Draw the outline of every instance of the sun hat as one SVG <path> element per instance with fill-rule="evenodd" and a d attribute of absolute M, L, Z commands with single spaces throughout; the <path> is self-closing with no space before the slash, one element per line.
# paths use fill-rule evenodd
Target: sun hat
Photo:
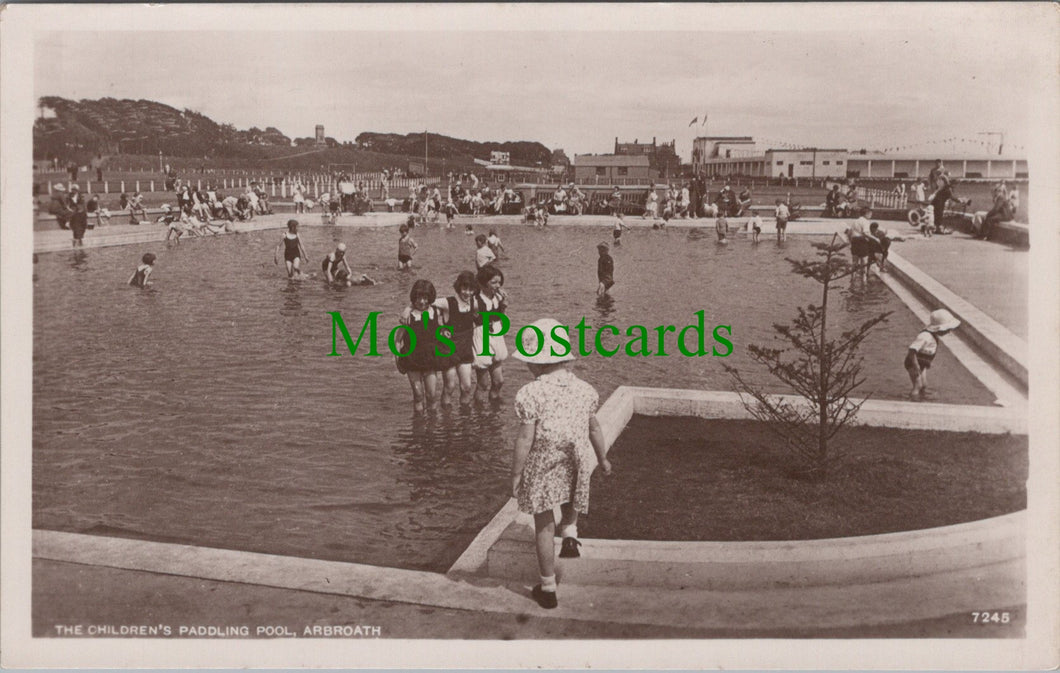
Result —
<path fill-rule="evenodd" d="M 347 247 L 345 243 L 344 242 L 340 242 L 337 246 L 337 250 L 342 251 L 346 251 Z"/>
<path fill-rule="evenodd" d="M 601 242 L 596 246 L 598 250 L 599 249 L 609 250 L 610 245 L 606 242 Z"/>
<path fill-rule="evenodd" d="M 52 187 L 56 191 L 63 192 L 67 191 L 63 184 L 57 184 Z"/>
<path fill-rule="evenodd" d="M 548 318 L 542 318 L 523 328 L 517 335 L 517 347 L 511 356 L 528 364 L 547 365 L 575 360 L 570 340 L 568 328 L 554 319 Z M 553 331 L 557 328 L 566 337 L 567 345 L 565 346 L 553 336 Z M 565 355 L 553 354 L 553 350 L 559 353 L 566 351 Z M 535 353 L 527 355 L 523 353 Z"/>
<path fill-rule="evenodd" d="M 951 312 L 946 309 L 937 309 L 930 314 L 930 321 L 926 329 L 930 332 L 947 331 L 955 329 L 961 324 L 959 320 L 954 317 Z"/>
<path fill-rule="evenodd" d="M 70 187 L 71 192 L 76 190 L 79 191 L 79 185 L 76 183 L 72 183 Z"/>

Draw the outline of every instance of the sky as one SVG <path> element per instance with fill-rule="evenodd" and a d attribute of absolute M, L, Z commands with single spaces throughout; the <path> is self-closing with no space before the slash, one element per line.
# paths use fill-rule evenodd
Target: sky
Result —
<path fill-rule="evenodd" d="M 1025 77 L 1037 57 L 1018 30 L 998 29 L 987 44 L 964 31 L 913 29 L 806 30 L 652 31 L 629 29 L 584 32 L 496 30 L 354 31 L 76 31 L 41 33 L 35 43 L 34 96 L 143 98 L 194 110 L 241 128 L 275 126 L 290 137 L 312 136 L 318 122 L 338 141 L 352 140 L 362 131 L 409 133 L 423 130 L 477 141 L 532 140 L 574 154 L 611 152 L 616 135 L 622 142 L 676 139 L 678 152 L 687 160 L 696 135 L 753 135 L 756 139 L 830 148 L 885 148 L 951 137 L 992 140 L 979 132 L 1004 131 L 1010 149 L 1029 143 L 1027 109 L 1035 95 L 1033 78 Z"/>

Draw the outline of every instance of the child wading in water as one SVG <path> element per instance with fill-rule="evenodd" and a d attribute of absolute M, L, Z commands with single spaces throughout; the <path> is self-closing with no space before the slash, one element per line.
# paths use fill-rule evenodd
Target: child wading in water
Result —
<path fill-rule="evenodd" d="M 913 386 L 909 397 L 914 401 L 919 401 L 933 398 L 927 388 L 927 373 L 937 352 L 938 344 L 938 337 L 944 336 L 959 326 L 960 322 L 947 309 L 937 309 L 931 313 L 929 324 L 921 331 L 910 345 L 905 360 L 904 365 L 908 373 Z"/>
<path fill-rule="evenodd" d="M 601 242 L 597 247 L 599 255 L 598 262 L 598 283 L 597 296 L 600 297 L 606 295 L 615 282 L 613 277 L 614 271 L 614 261 L 609 252 L 609 245 L 605 242 Z"/>
<path fill-rule="evenodd" d="M 718 243 L 723 244 L 728 244 L 727 237 L 729 231 L 729 225 L 725 216 L 720 214 L 716 221 L 716 232 Z"/>
<path fill-rule="evenodd" d="M 778 242 L 786 240 L 786 229 L 788 221 L 790 217 L 790 211 L 787 205 L 780 199 L 776 199 L 775 204 L 776 230 Z"/>
<path fill-rule="evenodd" d="M 412 255 L 418 246 L 409 233 L 409 225 L 401 225 L 399 231 L 400 235 L 398 243 L 398 253 L 399 269 L 407 269 L 411 268 Z"/>
<path fill-rule="evenodd" d="M 504 247 L 495 229 L 491 228 L 487 239 L 487 243 L 497 258 L 499 258 L 504 251 Z"/>
<path fill-rule="evenodd" d="M 444 388 L 442 396 L 442 405 L 449 405 L 458 385 L 460 390 L 460 406 L 471 404 L 474 387 L 474 381 L 472 375 L 472 366 L 475 358 L 474 343 L 474 332 L 477 321 L 481 322 L 474 309 L 473 302 L 474 295 L 478 287 L 475 273 L 470 271 L 462 271 L 457 277 L 452 286 L 456 294 L 436 301 L 435 306 L 440 309 L 442 322 L 449 327 L 451 338 L 454 344 L 448 356 L 439 359 L 443 362 L 444 374 Z M 439 345 L 442 352 L 446 351 L 446 345 Z"/>
<path fill-rule="evenodd" d="M 509 356 L 504 336 L 491 336 L 486 349 L 484 332 L 495 333 L 500 330 L 493 330 L 491 319 L 481 318 L 481 324 L 476 325 L 473 336 L 474 358 L 473 366 L 477 377 L 476 401 L 483 403 L 488 390 L 489 401 L 496 404 L 500 402 L 500 392 L 504 382 L 502 362 Z M 495 266 L 487 265 L 478 271 L 476 278 L 479 289 L 473 300 L 476 312 L 504 313 L 508 306 L 508 296 L 502 289 L 504 278 L 503 272 Z"/>
<path fill-rule="evenodd" d="M 574 360 L 569 331 L 555 320 L 542 318 L 522 333 L 522 349 L 512 356 L 527 363 L 534 380 L 521 388 L 515 397 L 515 412 L 521 423 L 515 442 L 512 469 L 512 492 L 518 503 L 519 511 L 534 515 L 536 552 L 541 583 L 532 590 L 533 597 L 542 608 L 554 608 L 558 606 L 554 556 L 555 506 L 561 507 L 561 558 L 576 558 L 580 556 L 577 529 L 578 515 L 588 513 L 590 477 L 595 467 L 593 457 L 605 475 L 610 474 L 611 466 L 607 459 L 604 435 L 595 414 L 600 398 L 592 386 L 576 377 L 569 369 L 569 362 Z"/>
<path fill-rule="evenodd" d="M 297 232 L 299 224 L 297 220 L 292 219 L 287 222 L 288 230 L 274 251 L 274 263 L 278 264 L 278 256 L 281 249 L 283 250 L 286 270 L 289 278 L 301 277 L 300 262 L 304 260 L 309 261 Z"/>
<path fill-rule="evenodd" d="M 761 217 L 757 213 L 753 212 L 749 220 L 748 225 L 752 235 L 752 243 L 759 243 L 762 223 Z"/>
<path fill-rule="evenodd" d="M 151 253 L 145 253 L 142 258 L 142 262 L 133 273 L 128 282 L 129 286 L 139 287 L 144 288 L 148 283 L 149 277 L 153 270 L 153 265 L 156 260 L 156 256 Z"/>
<path fill-rule="evenodd" d="M 624 223 L 621 211 L 616 213 L 616 218 L 613 229 L 613 236 L 615 247 L 621 244 L 620 238 L 623 230 L 628 228 Z"/>
<path fill-rule="evenodd" d="M 496 260 L 496 256 L 493 250 L 488 244 L 488 238 L 484 235 L 480 234 L 475 237 L 475 243 L 477 247 L 476 254 L 476 270 L 480 270 L 486 266 L 491 264 Z"/>
<path fill-rule="evenodd" d="M 415 412 L 423 412 L 427 405 L 434 410 L 438 405 L 438 370 L 445 366 L 435 353 L 437 329 L 440 323 L 439 311 L 432 305 L 436 299 L 436 289 L 430 281 L 421 279 L 414 283 L 410 292 L 410 305 L 403 310 L 400 321 L 410 329 L 414 339 L 402 329 L 398 351 L 403 355 L 397 358 L 399 372 L 406 374 L 413 392 Z"/>

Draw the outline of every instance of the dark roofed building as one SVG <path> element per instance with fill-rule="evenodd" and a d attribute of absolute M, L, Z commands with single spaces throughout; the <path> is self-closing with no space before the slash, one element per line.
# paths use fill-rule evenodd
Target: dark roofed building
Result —
<path fill-rule="evenodd" d="M 575 180 L 579 182 L 606 182 L 614 180 L 621 182 L 625 179 L 654 179 L 658 177 L 658 172 L 652 168 L 649 157 L 644 155 L 624 155 L 606 154 L 604 155 L 576 155 L 574 160 L 575 174 Z"/>
<path fill-rule="evenodd" d="M 620 143 L 616 136 L 614 154 L 621 156 L 645 156 L 649 158 L 650 167 L 656 171 L 656 175 L 671 175 L 679 171 L 680 165 L 680 160 L 676 152 L 674 139 L 669 143 L 658 144 L 654 136 L 651 143 L 639 143 L 639 139 L 635 139 L 633 143 Z"/>

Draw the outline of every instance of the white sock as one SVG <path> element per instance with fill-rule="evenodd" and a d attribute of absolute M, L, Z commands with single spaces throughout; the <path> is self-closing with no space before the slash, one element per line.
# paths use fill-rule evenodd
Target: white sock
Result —
<path fill-rule="evenodd" d="M 542 590 L 550 592 L 556 592 L 557 588 L 556 575 L 546 577 L 544 576 L 540 576 Z"/>
<path fill-rule="evenodd" d="M 569 525 L 560 527 L 560 538 L 566 538 L 570 537 L 573 538 L 578 538 L 577 527 L 576 523 Z"/>

